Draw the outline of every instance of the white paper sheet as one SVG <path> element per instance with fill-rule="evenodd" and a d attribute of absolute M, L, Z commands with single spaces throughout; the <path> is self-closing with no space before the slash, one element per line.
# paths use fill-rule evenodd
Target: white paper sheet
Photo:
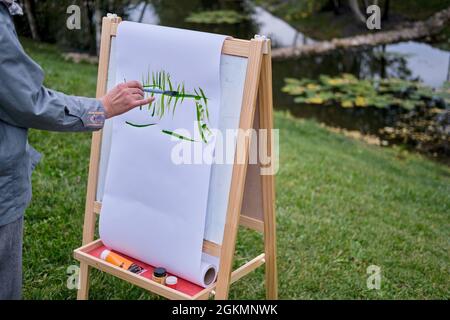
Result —
<path fill-rule="evenodd" d="M 197 117 L 194 99 L 187 98 L 177 105 L 175 113 L 165 114 L 160 118 L 152 115 L 151 111 L 139 108 L 113 119 L 112 139 L 100 219 L 100 236 L 106 246 L 152 265 L 165 268 L 170 272 L 202 286 L 207 286 L 205 274 L 213 281 L 217 271 L 218 259 L 202 253 L 202 249 L 211 170 L 211 164 L 174 164 L 171 159 L 172 147 L 181 143 L 193 149 L 193 144 L 204 144 L 195 125 Z M 208 128 L 215 129 L 218 124 L 220 101 L 220 55 L 225 36 L 128 22 L 121 22 L 117 36 L 116 79 L 141 80 L 149 73 L 163 71 L 169 75 L 173 85 L 184 82 L 186 93 L 192 93 L 200 87 L 207 97 L 209 115 Z M 162 130 L 174 131 L 179 128 L 185 128 L 189 136 L 195 138 L 196 142 L 180 140 L 162 132 Z M 133 127 L 130 123 L 137 125 L 152 123 L 156 124 L 148 127 Z M 156 94 L 158 100 L 162 96 Z"/>

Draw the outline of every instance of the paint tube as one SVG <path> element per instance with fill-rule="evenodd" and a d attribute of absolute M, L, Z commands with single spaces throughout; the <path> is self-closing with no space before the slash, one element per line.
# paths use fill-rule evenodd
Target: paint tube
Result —
<path fill-rule="evenodd" d="M 111 251 L 107 249 L 103 250 L 100 256 L 101 259 L 121 268 L 129 271 L 136 274 L 140 274 L 146 271 L 145 269 L 137 265 L 131 261 L 123 257 L 118 254 Z"/>

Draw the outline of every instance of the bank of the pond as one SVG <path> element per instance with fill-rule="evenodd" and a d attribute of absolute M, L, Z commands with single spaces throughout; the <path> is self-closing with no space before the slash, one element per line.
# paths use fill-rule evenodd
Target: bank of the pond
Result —
<path fill-rule="evenodd" d="M 449 275 L 449 249 L 450 223 L 448 217 L 450 202 L 450 169 L 419 156 L 396 148 L 388 149 L 369 145 L 328 131 L 313 121 L 297 119 L 285 112 L 276 111 L 275 116 L 275 127 L 280 129 L 280 169 L 276 178 L 277 192 L 278 254 L 280 299 L 378 299 L 448 299 L 450 290 Z M 76 292 L 67 288 L 67 267 L 78 263 L 72 258 L 72 250 L 81 244 L 81 238 L 90 143 L 90 134 L 64 134 L 30 130 L 30 141 L 44 156 L 33 176 L 34 197 L 25 219 L 24 268 L 24 298 L 29 299 L 75 299 Z M 72 94 L 94 96 L 97 66 L 88 64 L 74 64 L 65 61 L 54 47 L 25 41 L 25 48 L 45 69 L 47 86 Z M 144 291 L 106 275 L 94 271 L 91 286 L 91 299 L 156 299 Z M 261 268 L 247 279 L 232 286 L 231 299 L 264 299 L 264 277 Z M 236 265 L 263 249 L 260 235 L 244 230 L 238 241 Z M 368 265 L 378 265 L 382 270 L 381 290 L 368 290 L 366 285 Z"/>

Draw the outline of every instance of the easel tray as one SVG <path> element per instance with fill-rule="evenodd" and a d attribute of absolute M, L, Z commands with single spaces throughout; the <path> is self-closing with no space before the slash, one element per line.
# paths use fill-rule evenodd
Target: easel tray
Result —
<path fill-rule="evenodd" d="M 84 246 L 74 250 L 74 257 L 79 260 L 82 261 L 95 268 L 113 275 L 124 280 L 126 280 L 138 286 L 156 293 L 169 299 L 192 300 L 201 298 L 203 296 L 208 297 L 214 286 L 204 288 L 193 283 L 178 277 L 178 281 L 177 288 L 175 289 L 160 284 L 152 280 L 152 275 L 154 267 L 150 265 L 119 253 L 134 263 L 146 270 L 146 271 L 140 274 L 136 274 L 118 267 L 110 263 L 100 259 L 100 254 L 106 247 L 100 239 L 98 239 Z"/>

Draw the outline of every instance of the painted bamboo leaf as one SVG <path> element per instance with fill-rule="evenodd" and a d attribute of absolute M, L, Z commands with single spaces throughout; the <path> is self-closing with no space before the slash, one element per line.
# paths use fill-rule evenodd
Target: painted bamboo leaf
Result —
<path fill-rule="evenodd" d="M 168 76 L 168 80 L 169 90 L 172 91 L 173 91 L 173 88 L 172 83 L 170 79 L 170 76 Z"/>
<path fill-rule="evenodd" d="M 189 141 L 194 142 L 196 141 L 192 139 L 176 133 L 168 130 L 162 130 L 163 133 L 173 136 L 182 140 L 186 140 Z"/>
<path fill-rule="evenodd" d="M 184 101 L 185 91 L 185 86 L 183 81 L 182 86 L 181 97 L 182 95 L 181 100 L 180 104 L 181 103 Z"/>
<path fill-rule="evenodd" d="M 205 136 L 201 126 L 201 114 L 200 110 L 201 106 L 196 102 L 196 107 L 197 123 L 200 135 L 203 141 L 206 142 Z"/>
<path fill-rule="evenodd" d="M 209 121 L 209 112 L 207 104 L 207 98 L 205 93 L 202 88 L 198 87 L 193 89 L 193 93 L 187 93 L 186 90 L 185 83 L 183 82 L 176 84 L 173 83 L 169 73 L 162 71 L 152 72 L 148 71 L 146 77 L 142 76 L 144 88 L 150 88 L 173 92 L 175 87 L 177 94 L 156 93 L 152 92 L 148 93 L 152 98 L 157 94 L 159 98 L 153 102 L 148 104 L 147 110 L 150 112 L 152 117 L 157 115 L 160 119 L 167 113 L 172 113 L 172 118 L 175 114 L 176 108 L 179 104 L 183 103 L 185 99 L 192 99 L 195 103 L 195 109 L 198 128 L 202 141 L 207 142 L 206 134 L 211 134 L 211 131 L 208 127 L 207 121 Z M 146 124 L 142 125 L 130 123 L 126 123 L 136 127 L 146 127 L 154 124 Z M 164 132 L 168 134 L 170 131 Z M 193 141 L 191 139 L 186 140 Z"/>
<path fill-rule="evenodd" d="M 125 121 L 125 123 L 131 126 L 141 128 L 155 125 L 157 123 L 141 124 L 135 124 L 131 122 L 127 121 Z"/>

